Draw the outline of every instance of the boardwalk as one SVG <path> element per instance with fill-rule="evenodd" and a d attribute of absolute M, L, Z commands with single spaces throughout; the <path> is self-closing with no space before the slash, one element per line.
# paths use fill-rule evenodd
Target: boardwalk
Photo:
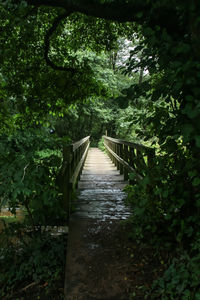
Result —
<path fill-rule="evenodd" d="M 99 275 L 97 269 L 94 270 L 95 263 L 102 254 L 107 256 L 107 260 L 112 253 L 109 249 L 105 249 L 101 243 L 98 243 L 98 235 L 104 231 L 109 230 L 109 226 L 113 223 L 128 217 L 129 213 L 128 209 L 123 205 L 123 199 L 126 196 L 122 190 L 127 183 L 108 157 L 105 153 L 96 148 L 90 148 L 80 180 L 78 184 L 79 193 L 76 211 L 71 217 L 69 227 L 69 232 L 68 249 L 66 271 L 66 300 L 79 300 L 102 299 L 108 299 L 116 293 L 111 285 L 110 289 L 105 291 L 102 283 L 106 274 Z M 109 269 L 105 266 L 103 266 L 104 273 L 109 273 Z"/>

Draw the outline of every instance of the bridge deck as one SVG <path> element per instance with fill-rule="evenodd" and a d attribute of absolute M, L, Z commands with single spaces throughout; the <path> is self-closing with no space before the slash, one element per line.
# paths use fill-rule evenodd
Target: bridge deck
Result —
<path fill-rule="evenodd" d="M 105 249 L 99 240 L 99 233 L 104 231 L 109 231 L 109 227 L 113 222 L 117 222 L 128 217 L 130 213 L 128 209 L 124 206 L 123 201 L 125 195 L 122 190 L 127 183 L 108 157 L 108 156 L 97 148 L 90 148 L 78 186 L 79 191 L 78 200 L 76 211 L 70 218 L 67 257 L 65 290 L 66 296 L 66 300 L 76 300 L 109 299 L 114 296 L 115 297 L 116 290 L 110 282 L 110 287 L 105 289 L 102 285 L 102 281 L 107 280 L 109 283 L 109 278 L 106 279 L 109 273 L 109 265 L 102 262 L 101 269 L 102 276 L 97 274 L 98 270 L 95 267 L 97 258 L 103 253 L 106 262 L 112 254 L 112 245 L 109 245 L 109 249 Z"/>

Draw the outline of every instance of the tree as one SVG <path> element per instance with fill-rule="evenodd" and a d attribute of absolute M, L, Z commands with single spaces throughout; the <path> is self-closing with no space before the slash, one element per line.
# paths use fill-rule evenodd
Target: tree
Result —
<path fill-rule="evenodd" d="M 61 23 L 57 28 L 56 35 L 52 36 L 51 45 L 47 57 L 46 46 L 47 36 L 51 30 L 51 22 L 59 19 L 60 10 L 50 10 L 46 8 L 31 9 L 23 5 L 6 11 L 2 6 L 0 12 L 2 17 L 1 24 L 4 29 L 1 36 L 1 41 L 3 50 L 1 58 L 1 91 L 3 99 L 1 110 L 1 120 L 4 125 L 1 129 L 1 137 L 4 144 L 1 149 L 2 161 L 0 173 L 5 175 L 5 185 L 1 185 L 3 204 L 7 203 L 14 213 L 18 205 L 26 206 L 33 224 L 38 223 L 38 219 L 45 223 L 45 216 L 41 217 L 45 205 L 49 207 L 49 215 L 54 202 L 53 197 L 58 198 L 58 209 L 61 205 L 58 186 L 56 180 L 56 174 L 59 168 L 59 154 L 52 153 L 52 140 L 61 151 L 63 145 L 79 139 L 88 134 L 93 134 L 95 141 L 99 139 L 105 129 L 106 124 L 113 122 L 111 108 L 102 101 L 106 98 L 118 96 L 119 92 L 118 78 L 109 67 L 108 52 L 117 45 L 118 36 L 127 29 L 123 26 L 101 20 L 96 20 L 81 15 L 71 16 L 66 23 Z M 56 155 L 58 164 L 53 170 L 50 164 Z M 11 173 L 7 174 L 5 169 L 9 160 Z M 44 186 L 52 186 L 49 194 L 44 191 Z M 86 31 L 83 35 L 76 31 L 78 27 Z M 41 183 L 38 167 L 44 175 Z M 100 39 L 97 44 L 96 34 L 98 30 Z M 49 134 L 54 129 L 57 135 Z M 3 153 L 6 147 L 11 151 Z M 46 155 L 47 147 L 51 153 Z M 63 65 L 72 64 L 70 68 Z M 32 142 L 35 132 L 35 143 Z M 19 169 L 15 175 L 14 169 Z M 43 152 L 40 156 L 37 151 Z M 88 35 L 94 38 L 88 39 Z M 67 49 L 65 43 L 67 39 Z M 57 136 L 62 137 L 62 141 Z M 74 39 L 69 38 L 73 35 Z"/>

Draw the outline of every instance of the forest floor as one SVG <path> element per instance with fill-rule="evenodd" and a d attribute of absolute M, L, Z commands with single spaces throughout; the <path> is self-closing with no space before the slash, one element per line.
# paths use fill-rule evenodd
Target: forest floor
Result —
<path fill-rule="evenodd" d="M 51 277 L 55 277 L 55 275 L 52 271 L 52 262 L 50 262 L 50 267 L 43 265 L 42 267 L 41 259 L 42 261 L 44 256 L 51 257 L 52 253 L 52 248 L 46 248 L 44 242 L 43 244 L 44 250 L 38 243 L 38 250 L 36 246 L 33 253 L 27 250 L 32 247 L 28 245 L 33 243 L 30 228 L 23 224 L 23 218 L 21 212 L 16 217 L 8 211 L 5 210 L 0 213 L 0 267 L 1 271 L 0 274 L 0 295 L 3 289 L 4 296 L 0 296 L 2 300 L 35 300 L 39 299 L 44 300 L 48 299 L 57 300 L 62 300 L 64 296 L 64 284 L 65 268 L 64 264 L 66 256 L 65 252 L 62 266 L 57 266 L 55 258 L 53 257 L 55 264 L 55 274 L 59 268 L 59 273 L 55 280 L 51 281 Z M 58 226 L 58 231 L 53 226 L 49 236 L 51 240 L 50 245 L 56 248 L 58 244 L 62 244 L 66 251 L 67 241 L 66 227 Z M 30 267 L 32 264 L 32 272 L 34 273 L 34 264 L 38 258 L 38 264 L 41 265 L 41 274 L 50 280 L 50 286 L 47 280 L 38 281 L 38 278 L 34 279 L 34 275 L 35 274 L 30 275 Z M 19 270 L 20 266 L 17 260 L 18 257 L 24 265 L 27 263 L 27 275 L 26 273 L 19 275 Z M 4 278 L 9 278 L 11 271 L 13 274 L 13 279 L 16 281 L 12 288 L 8 287 Z M 13 261 L 7 261 L 4 255 L 7 245 L 12 253 Z M 18 224 L 22 224 L 23 229 L 18 232 Z M 46 234 L 41 234 L 40 239 L 45 238 Z M 23 258 L 21 253 L 26 251 Z M 10 230 L 8 235 L 8 228 L 11 228 L 12 234 Z M 61 256 L 64 253 L 57 253 Z M 34 261 L 34 257 L 37 253 L 37 256 Z M 23 235 L 23 244 L 21 239 Z M 34 262 L 31 263 L 31 258 Z M 36 249 L 38 253 L 35 252 Z M 60 264 L 61 259 L 59 259 Z"/>

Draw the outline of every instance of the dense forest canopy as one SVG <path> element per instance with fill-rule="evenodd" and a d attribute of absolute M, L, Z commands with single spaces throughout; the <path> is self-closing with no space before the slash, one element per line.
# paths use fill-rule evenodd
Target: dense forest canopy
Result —
<path fill-rule="evenodd" d="M 199 16 L 200 4 L 199 0 L 158 0 L 154 1 L 144 0 L 109 0 L 76 1 L 70 0 L 30 0 L 24 1 L 9 0 L 0 2 L 0 109 L 1 133 L 0 156 L 0 195 L 1 206 L 8 205 L 13 212 L 20 205 L 26 206 L 32 225 L 46 223 L 50 218 L 53 225 L 62 215 L 64 219 L 62 196 L 57 178 L 62 162 L 62 147 L 87 135 L 92 135 L 92 141 L 95 146 L 107 128 L 109 135 L 146 144 L 155 148 L 156 154 L 154 167 L 139 185 L 129 187 L 128 199 L 134 208 L 134 236 L 141 240 L 150 234 L 152 242 L 157 244 L 175 245 L 188 253 L 186 261 L 193 256 L 199 258 L 200 165 L 199 153 L 200 143 L 200 89 L 199 85 L 200 71 L 200 20 Z M 174 282 L 171 287 L 176 299 L 180 296 Z M 153 192 L 149 193 L 148 187 L 149 181 L 154 187 Z M 179 299 L 194 299 L 194 289 L 188 297 Z M 165 278 L 173 277 L 172 267 Z M 183 261 L 178 261 L 178 268 L 182 266 Z M 188 269 L 194 265 L 191 260 Z M 189 282 L 185 284 L 192 289 Z M 197 290 L 196 280 L 194 285 Z"/>

